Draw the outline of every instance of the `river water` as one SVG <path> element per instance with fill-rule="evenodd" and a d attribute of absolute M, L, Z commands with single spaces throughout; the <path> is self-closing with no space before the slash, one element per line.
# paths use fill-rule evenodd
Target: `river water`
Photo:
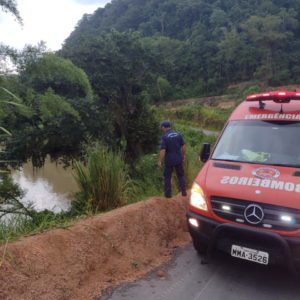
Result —
<path fill-rule="evenodd" d="M 25 194 L 22 200 L 24 204 L 32 203 L 35 210 L 40 211 L 47 209 L 56 212 L 67 211 L 70 207 L 72 196 L 78 189 L 73 174 L 73 170 L 69 167 L 65 168 L 60 164 L 58 164 L 47 159 L 43 168 L 37 169 L 32 167 L 31 161 L 25 164 L 20 170 L 16 170 L 12 172 L 13 180 L 24 190 Z"/>
<path fill-rule="evenodd" d="M 67 168 L 63 168 L 63 165 L 52 161 L 47 157 L 44 167 L 40 169 L 33 168 L 31 162 L 25 163 L 20 170 L 16 170 L 12 172 L 14 182 L 18 183 L 25 193 L 22 201 L 25 205 L 31 203 L 38 212 L 46 209 L 56 212 L 66 211 L 70 208 L 72 196 L 78 189 L 73 175 L 73 171 L 71 167 Z M 216 135 L 219 133 L 211 131 L 204 131 L 203 129 L 193 128 L 195 131 L 203 130 L 205 135 Z"/>

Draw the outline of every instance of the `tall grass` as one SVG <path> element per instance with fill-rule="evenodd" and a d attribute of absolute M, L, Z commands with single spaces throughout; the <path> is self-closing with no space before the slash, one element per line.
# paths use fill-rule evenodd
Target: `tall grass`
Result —
<path fill-rule="evenodd" d="M 199 159 L 199 154 L 203 143 L 206 142 L 213 144 L 215 143 L 216 137 L 212 136 L 205 136 L 202 131 L 196 130 L 185 125 L 177 124 L 173 127 L 183 136 L 187 148 L 186 159 L 184 163 L 184 169 L 187 188 L 191 187 L 194 180 L 203 165 Z M 176 187 L 177 183 L 175 176 L 174 175 L 172 187 Z"/>
<path fill-rule="evenodd" d="M 163 194 L 163 170 L 157 167 L 158 156 L 159 148 L 156 154 L 148 154 L 140 158 L 135 165 L 135 171 L 132 175 L 132 177 L 136 187 L 136 193 L 130 200 L 137 201 L 149 197 Z M 203 142 L 209 142 L 213 144 L 216 138 L 214 137 L 208 137 L 203 134 L 202 131 L 193 129 L 188 126 L 177 124 L 173 126 L 175 130 L 181 133 L 185 141 L 187 149 L 187 156 L 184 165 L 185 177 L 187 185 L 187 188 L 190 188 L 195 178 L 202 166 L 202 164 L 199 159 L 199 153 Z M 174 196 L 179 190 L 176 175 L 174 169 L 172 181 L 172 191 Z"/>
<path fill-rule="evenodd" d="M 74 176 L 79 187 L 80 191 L 77 195 L 77 199 L 74 204 L 79 210 L 91 213 L 96 213 L 121 206 L 127 203 L 128 195 L 130 188 L 130 181 L 127 169 L 123 159 L 119 153 L 115 153 L 101 145 L 97 144 L 87 150 L 87 164 L 80 162 L 75 162 L 75 172 Z"/>
<path fill-rule="evenodd" d="M 161 108 L 160 106 L 160 111 L 158 113 L 161 119 L 169 119 L 174 122 L 194 127 L 198 127 L 208 129 L 216 130 L 220 130 L 223 126 L 231 112 L 231 108 L 226 110 L 210 107 L 206 107 L 200 104 L 184 104 L 184 105 L 171 108 Z"/>
<path fill-rule="evenodd" d="M 187 149 L 187 154 L 186 159 L 184 162 L 184 168 L 186 183 L 187 188 L 191 188 L 192 184 L 195 179 L 195 178 L 202 166 L 202 164 L 199 159 L 198 151 L 194 148 L 191 148 L 191 147 Z"/>
<path fill-rule="evenodd" d="M 69 213 L 61 212 L 63 213 L 56 214 L 50 211 L 46 210 L 45 211 L 39 212 L 32 211 L 32 217 L 20 215 L 13 215 L 10 219 L 5 221 L 3 220 L 0 221 L 0 244 L 9 241 L 13 240 L 21 236 L 28 235 L 43 231 L 52 228 L 60 228 L 65 227 L 70 225 L 72 220 L 74 217 Z"/>
<path fill-rule="evenodd" d="M 147 154 L 141 157 L 136 161 L 133 172 L 131 174 L 135 189 L 135 193 L 131 196 L 130 202 L 135 202 L 148 197 L 159 195 L 163 194 L 163 177 L 162 170 L 158 167 L 157 163 L 158 159 L 158 153 L 153 154 Z"/>

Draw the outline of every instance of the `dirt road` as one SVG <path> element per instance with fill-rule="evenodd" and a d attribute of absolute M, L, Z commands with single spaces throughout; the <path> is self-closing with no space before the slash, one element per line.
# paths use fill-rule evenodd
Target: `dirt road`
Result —
<path fill-rule="evenodd" d="M 100 300 L 197 300 L 269 300 L 282 299 L 287 300 L 291 299 L 295 300 L 300 298 L 300 290 L 299 281 L 295 278 L 291 277 L 284 268 L 274 267 L 266 267 L 234 259 L 222 253 L 217 253 L 214 258 L 212 263 L 208 264 L 201 264 L 201 259 L 196 253 L 191 245 L 178 249 L 172 262 L 166 266 L 161 275 L 165 275 L 163 278 L 159 277 L 156 270 L 145 278 L 133 284 L 124 285 L 116 289 L 111 295 L 106 295 Z"/>
<path fill-rule="evenodd" d="M 201 132 L 205 135 L 207 136 L 211 136 L 218 137 L 218 136 L 220 133 L 220 131 L 214 131 L 201 128 L 194 127 L 190 127 L 190 129 L 195 130 L 193 131 Z"/>
<path fill-rule="evenodd" d="M 156 197 L 75 222 L 71 227 L 59 228 L 35 235 L 21 238 L 17 241 L 0 246 L 0 300 L 64 300 L 68 299 L 85 300 L 93 299 L 101 294 L 101 290 L 125 282 L 132 281 L 143 276 L 172 257 L 175 247 L 189 243 L 190 237 L 187 231 L 185 212 L 186 212 L 187 198 L 179 196 L 170 199 Z"/>

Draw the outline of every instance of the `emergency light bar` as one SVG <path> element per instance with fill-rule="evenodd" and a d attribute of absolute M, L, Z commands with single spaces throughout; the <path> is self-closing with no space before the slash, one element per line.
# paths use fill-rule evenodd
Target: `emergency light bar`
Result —
<path fill-rule="evenodd" d="M 292 100 L 300 100 L 300 92 L 279 91 L 270 91 L 272 92 L 268 92 L 260 94 L 254 94 L 247 96 L 246 101 L 273 101 L 277 103 L 286 103 Z"/>

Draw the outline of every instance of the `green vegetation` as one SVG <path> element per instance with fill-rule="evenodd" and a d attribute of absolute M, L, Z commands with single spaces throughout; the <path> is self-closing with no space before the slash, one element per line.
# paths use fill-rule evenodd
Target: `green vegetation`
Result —
<path fill-rule="evenodd" d="M 213 145 L 216 141 L 216 137 L 212 136 L 205 136 L 202 131 L 196 128 L 192 128 L 189 126 L 177 124 L 175 123 L 174 127 L 177 131 L 181 133 L 184 138 L 185 142 L 187 146 L 187 158 L 185 164 L 185 171 L 187 183 L 190 188 L 197 174 L 202 166 L 202 162 L 199 160 L 199 156 L 201 148 L 203 143 L 207 142 Z"/>
<path fill-rule="evenodd" d="M 136 162 L 134 170 L 129 171 L 121 154 L 113 152 L 106 147 L 98 144 L 87 147 L 85 158 L 83 162 L 75 162 L 75 166 L 74 175 L 81 190 L 76 194 L 70 211 L 57 214 L 49 211 L 36 212 L 32 207 L 23 205 L 21 201 L 22 193 L 18 186 L 11 181 L 10 177 L 5 176 L 0 185 L 0 203 L 4 203 L 9 206 L 4 209 L 0 209 L 0 213 L 4 213 L 3 216 L 8 214 L 17 213 L 17 216 L 9 221 L 1 222 L 0 216 L 0 242 L 4 243 L 8 240 L 13 240 L 20 236 L 32 234 L 52 228 L 59 228 L 69 226 L 75 218 L 109 210 L 130 203 L 136 202 L 151 196 L 162 195 L 163 182 L 162 171 L 157 165 L 158 153 L 145 155 Z M 185 173 L 188 186 L 190 187 L 195 177 L 202 165 L 198 157 L 202 142 L 209 142 L 214 143 L 215 137 L 205 137 L 201 131 L 177 124 L 175 129 L 179 131 L 183 136 L 187 145 L 187 158 L 185 162 Z M 178 193 L 176 178 L 174 173 L 173 184 L 173 194 Z"/>
<path fill-rule="evenodd" d="M 221 93 L 225 91 L 227 86 L 233 83 L 256 79 L 269 85 L 280 85 L 290 83 L 297 83 L 300 79 L 300 75 L 297 57 L 299 56 L 299 25 L 300 0 L 291 1 L 275 0 L 264 1 L 252 0 L 247 1 L 235 0 L 222 1 L 216 0 L 115 0 L 104 8 L 99 8 L 93 15 L 84 15 L 75 30 L 66 41 L 61 53 L 80 66 L 89 74 L 88 68 L 82 66 L 83 57 L 76 53 L 86 53 L 86 44 L 89 40 L 103 35 L 113 29 L 121 32 L 138 31 L 141 37 L 140 39 L 155 59 L 155 70 L 152 70 L 156 79 L 160 78 L 166 88 L 166 94 L 161 91 L 156 80 L 148 90 L 154 100 L 161 100 L 162 96 L 178 98 Z"/>
<path fill-rule="evenodd" d="M 98 105 L 108 113 L 112 132 L 106 132 L 106 139 L 111 147 L 124 150 L 126 160 L 131 163 L 141 155 L 153 151 L 158 137 L 157 132 L 157 121 L 149 107 L 145 95 L 147 88 L 154 80 L 151 69 L 155 63 L 152 56 L 142 44 L 139 34 L 130 32 L 122 33 L 113 30 L 109 33 L 105 33 L 100 36 L 96 35 L 88 38 L 78 47 L 65 47 L 63 53 L 65 57 L 70 58 L 73 62 L 84 70 L 89 77 L 91 84 L 96 95 Z"/>
<path fill-rule="evenodd" d="M 75 220 L 75 216 L 62 213 L 58 214 L 48 211 L 41 212 L 35 212 L 34 219 L 19 216 L 15 217 L 10 221 L 0 221 L 0 244 L 5 242 L 14 240 L 20 236 L 29 235 L 42 232 L 49 229 L 56 228 L 64 228 L 69 226 Z"/>
<path fill-rule="evenodd" d="M 85 120 L 90 116 L 86 116 L 92 109 L 93 102 L 92 91 L 89 81 L 85 73 L 69 61 L 51 54 L 45 54 L 34 62 L 30 62 L 26 68 L 22 70 L 18 78 L 7 76 L 3 81 L 3 85 L 9 85 L 13 79 L 14 81 L 15 90 L 22 102 L 27 108 L 28 113 L 26 114 L 18 110 L 13 110 L 5 111 L 5 115 L 1 118 L 0 123 L 4 128 L 11 128 L 12 136 L 1 141 L 9 150 L 3 155 L 3 159 L 10 160 L 17 160 L 24 162 L 31 158 L 34 166 L 38 167 L 42 166 L 47 155 L 51 155 L 52 158 L 67 157 L 71 157 L 77 155 L 81 150 L 81 144 L 86 136 L 87 128 Z"/>
<path fill-rule="evenodd" d="M 220 130 L 233 108 L 223 108 L 219 104 L 231 101 L 236 105 L 248 94 L 261 91 L 270 86 L 296 83 L 300 80 L 299 57 L 300 0 L 291 1 L 275 0 L 264 1 L 252 0 L 247 1 L 229 0 L 115 0 L 104 8 L 100 8 L 93 14 L 84 16 L 58 53 L 48 53 L 43 43 L 33 46 L 26 46 L 21 52 L 0 44 L 0 154 L 1 170 L 20 165 L 30 159 L 35 167 L 42 167 L 48 155 L 54 160 L 63 160 L 66 165 L 75 163 L 76 177 L 80 190 L 75 197 L 70 212 L 57 214 L 50 212 L 37 212 L 21 203 L 22 192 L 10 182 L 8 176 L 0 185 L 0 207 L 5 210 L 4 214 L 14 213 L 21 216 L 11 222 L 0 222 L 0 241 L 56 226 L 65 226 L 75 217 L 107 210 L 151 196 L 162 194 L 162 171 L 156 166 L 159 140 L 159 119 L 171 119 L 186 140 L 188 152 L 184 167 L 189 187 L 201 166 L 198 156 L 202 142 L 214 142 L 215 138 L 204 136 L 200 128 Z M 181 105 L 161 104 L 167 101 L 203 96 L 215 96 L 222 93 L 227 94 L 218 100 L 206 98 L 185 102 Z M 21 22 L 15 1 L 2 0 L 0 4 L 1 9 L 11 13 Z M 15 63 L 17 73 L 10 72 L 8 60 Z M 176 192 L 176 180 L 172 185 Z"/>
<path fill-rule="evenodd" d="M 18 21 L 18 22 L 22 24 L 22 19 L 17 8 L 17 5 L 15 0 L 1 0 L 0 2 L 0 6 L 3 11 L 8 12 L 15 16 Z"/>
<path fill-rule="evenodd" d="M 87 159 L 86 166 L 80 162 L 75 162 L 75 178 L 81 191 L 77 195 L 76 200 L 72 205 L 81 213 L 96 213 L 121 206 L 127 203 L 130 186 L 130 182 L 129 177 L 125 163 L 120 154 L 114 153 L 109 149 L 98 144 L 96 144 L 87 150 Z"/>
<path fill-rule="evenodd" d="M 84 64 L 78 63 L 77 66 L 69 60 L 52 53 L 44 53 L 43 46 L 35 49 L 26 49 L 19 54 L 20 58 L 16 60 L 21 75 L 0 76 L 0 83 L 5 87 L 10 86 L 23 102 L 30 110 L 30 114 L 26 116 L 17 111 L 8 111 L 0 120 L 0 126 L 13 129 L 13 138 L 2 140 L 8 150 L 4 159 L 11 160 L 17 159 L 21 162 L 31 159 L 34 166 L 39 167 L 43 165 L 47 155 L 54 159 L 62 157 L 67 161 L 82 157 L 82 145 L 90 141 L 100 141 L 116 151 L 124 151 L 126 161 L 132 165 L 138 157 L 154 150 L 158 139 L 158 122 L 148 103 L 144 93 L 153 78 L 147 70 L 151 64 L 151 59 L 146 63 L 147 52 L 141 43 L 138 34 L 113 32 L 104 35 L 100 38 L 90 39 L 86 44 L 86 51 L 90 51 L 90 56 L 75 49 L 72 51 L 85 57 Z M 87 72 L 83 71 L 81 67 L 86 67 Z"/>
<path fill-rule="evenodd" d="M 142 157 L 136 162 L 134 171 L 132 175 L 133 181 L 135 188 L 135 193 L 132 195 L 131 202 L 135 202 L 155 195 L 162 195 L 163 191 L 163 183 L 162 170 L 157 166 L 158 158 L 158 153 L 148 154 Z"/>
<path fill-rule="evenodd" d="M 70 61 L 57 56 L 51 53 L 46 53 L 35 61 L 29 62 L 21 73 L 20 80 L 25 86 L 30 86 L 36 93 L 43 94 L 50 88 L 55 92 L 53 93 L 74 101 L 74 99 L 79 98 L 86 99 L 86 101 L 92 101 L 92 89 L 88 78 L 84 71 L 77 67 Z"/>
<path fill-rule="evenodd" d="M 221 130 L 228 117 L 232 110 L 223 110 L 215 108 L 207 107 L 200 104 L 187 104 L 179 106 L 170 108 L 160 108 L 159 110 L 163 120 L 164 119 L 167 118 L 179 124 L 192 126 L 193 127 L 209 129 L 216 130 Z"/>
<path fill-rule="evenodd" d="M 23 193 L 20 189 L 19 186 L 13 183 L 8 173 L 1 173 L 0 190 L 0 243 L 9 240 L 15 239 L 16 237 L 42 231 L 51 228 L 59 226 L 65 226 L 70 222 L 72 217 L 74 218 L 74 213 L 72 212 L 56 214 L 50 211 L 37 212 L 29 205 L 23 204 L 21 200 Z"/>
<path fill-rule="evenodd" d="M 142 157 L 136 163 L 135 170 L 132 175 L 136 188 L 137 195 L 131 199 L 136 201 L 148 197 L 155 195 L 163 195 L 163 177 L 162 170 L 156 166 L 158 159 L 158 154 L 150 154 Z M 214 143 L 216 139 L 215 137 L 206 137 L 201 130 L 191 128 L 187 126 L 176 123 L 174 125 L 174 129 L 181 133 L 187 146 L 187 156 L 184 167 L 185 171 L 185 175 L 188 187 L 191 187 L 194 180 L 202 165 L 199 159 L 199 155 L 202 143 L 207 142 Z M 174 172 L 173 185 L 173 194 L 177 194 L 178 190 L 177 180 Z"/>

